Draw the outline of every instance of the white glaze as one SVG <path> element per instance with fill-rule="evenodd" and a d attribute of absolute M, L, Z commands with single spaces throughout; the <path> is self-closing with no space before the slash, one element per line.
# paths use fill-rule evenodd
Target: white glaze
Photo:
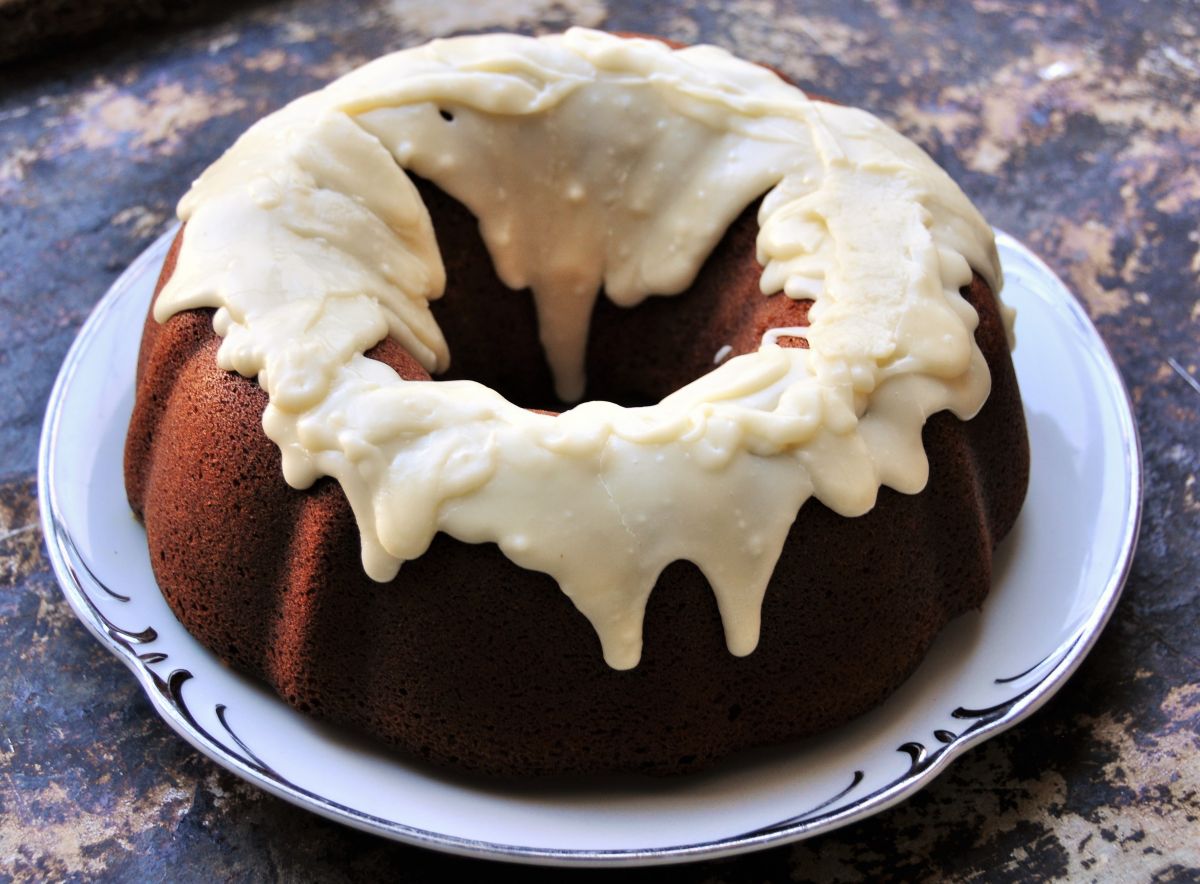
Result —
<path fill-rule="evenodd" d="M 991 386 L 986 364 L 972 337 L 978 317 L 958 293 L 976 268 L 998 292 L 1000 272 L 991 230 L 954 183 L 920 149 L 863 111 L 816 103 L 769 72 L 710 46 L 671 51 L 664 44 L 575 29 L 542 39 L 500 35 L 445 40 L 386 56 L 260 121 L 199 179 L 179 207 L 188 226 L 174 275 L 158 298 L 157 319 L 191 307 L 215 307 L 220 366 L 257 379 L 270 396 L 263 427 L 281 449 L 285 479 L 297 488 L 330 474 L 342 484 L 361 528 L 364 566 L 375 580 L 388 580 L 441 530 L 467 542 L 495 542 L 517 565 L 551 574 L 597 630 L 607 662 L 618 669 L 637 665 L 645 602 L 662 568 L 678 559 L 695 561 L 713 586 L 732 653 L 747 654 L 757 645 L 761 600 L 793 519 L 809 495 L 848 517 L 869 511 L 882 484 L 915 494 L 928 477 L 920 431 L 927 415 L 948 408 L 964 420 L 978 412 Z M 450 354 L 427 305 L 443 291 L 444 273 L 428 215 L 403 167 L 431 180 L 474 212 L 499 275 L 510 287 L 533 289 L 543 341 L 561 396 L 581 395 L 587 326 L 599 290 L 621 305 L 685 290 L 736 214 L 763 193 L 758 244 L 763 293 L 813 299 L 808 350 L 779 348 L 768 333 L 759 351 L 731 359 L 653 406 L 631 409 L 595 400 L 553 416 L 526 411 L 476 382 L 409 382 L 362 353 L 390 334 L 434 373 L 448 367 Z"/>

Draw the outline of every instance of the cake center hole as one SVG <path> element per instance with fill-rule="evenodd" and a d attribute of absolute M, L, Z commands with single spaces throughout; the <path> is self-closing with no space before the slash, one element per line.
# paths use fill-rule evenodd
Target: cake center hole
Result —
<path fill-rule="evenodd" d="M 734 357 L 756 350 L 768 329 L 806 325 L 809 302 L 797 302 L 783 295 L 763 296 L 758 285 L 762 270 L 755 257 L 757 200 L 735 220 L 703 266 L 692 288 L 676 296 L 652 296 L 633 308 L 618 307 L 601 293 L 593 312 L 586 354 L 587 385 L 584 400 L 607 400 L 628 407 L 651 405 Z M 474 217 L 467 208 L 429 182 L 412 175 L 430 214 L 447 274 L 446 293 L 430 306 L 450 348 L 451 368 L 439 380 L 469 379 L 487 385 L 519 406 L 559 412 L 574 404 L 559 401 L 539 337 L 536 313 L 531 292 L 510 290 L 497 276 Z M 790 346 L 803 343 L 794 338 L 779 342 Z"/>

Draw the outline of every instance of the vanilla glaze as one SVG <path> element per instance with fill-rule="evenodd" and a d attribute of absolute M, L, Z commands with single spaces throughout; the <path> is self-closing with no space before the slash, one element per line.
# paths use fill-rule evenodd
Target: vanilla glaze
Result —
<path fill-rule="evenodd" d="M 798 508 L 812 495 L 845 517 L 869 511 L 881 485 L 915 494 L 928 479 L 921 430 L 927 416 L 944 409 L 970 419 L 989 395 L 990 376 L 973 336 L 978 316 L 958 293 L 976 269 L 996 292 L 1002 282 L 991 229 L 954 183 L 915 145 L 863 111 L 815 102 L 768 71 L 707 45 L 673 51 L 662 43 L 576 29 L 538 39 L 501 34 L 443 40 L 386 56 L 261 120 L 195 182 L 178 209 L 187 226 L 175 270 L 156 303 L 157 320 L 193 307 L 215 307 L 220 367 L 257 379 L 269 397 L 263 427 L 282 452 L 284 478 L 299 489 L 328 474 L 340 482 L 358 520 L 367 574 L 385 582 L 443 531 L 465 542 L 494 542 L 517 565 L 550 574 L 594 626 L 610 666 L 629 669 L 638 663 L 645 603 L 663 567 L 680 558 L 696 562 L 714 589 L 731 653 L 746 655 L 757 645 L 762 597 Z M 760 195 L 758 254 L 763 295 L 814 299 L 810 327 L 769 331 L 757 352 L 731 358 L 653 406 L 632 408 L 591 400 L 555 416 L 524 410 L 477 382 L 408 382 L 364 353 L 389 334 L 433 373 L 447 369 L 451 355 L 427 304 L 441 294 L 446 278 L 428 213 L 405 169 L 430 180 L 473 211 L 500 278 L 513 289 L 532 289 L 542 340 L 560 397 L 572 402 L 582 395 L 588 323 L 599 292 L 621 305 L 685 291 L 733 219 Z M 802 333 L 811 349 L 780 348 L 774 338 Z"/>

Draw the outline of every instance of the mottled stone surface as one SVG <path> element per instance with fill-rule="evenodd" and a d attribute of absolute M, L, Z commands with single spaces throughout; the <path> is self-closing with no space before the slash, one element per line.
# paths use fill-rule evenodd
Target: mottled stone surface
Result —
<path fill-rule="evenodd" d="M 231 0 L 0 0 L 0 63 L 45 56 L 83 45 L 85 40 L 105 38 L 117 33 L 128 33 L 132 30 L 151 31 L 156 27 L 198 22 L 228 12 Z"/>
<path fill-rule="evenodd" d="M 157 718 L 126 669 L 87 634 L 64 603 L 42 550 L 34 476 L 38 430 L 52 380 L 77 328 L 113 279 L 166 225 L 185 184 L 257 117 L 374 55 L 437 35 L 492 27 L 536 31 L 580 23 L 717 43 L 780 68 L 805 86 L 881 113 L 928 148 L 962 183 L 992 221 L 1035 247 L 1080 295 L 1115 355 L 1134 397 L 1145 451 L 1146 506 L 1139 551 L 1124 599 L 1097 648 L 1058 697 L 1024 724 L 968 754 L 919 796 L 870 820 L 810 841 L 735 859 L 629 876 L 705 881 L 1045 878 L 1195 880 L 1200 874 L 1200 488 L 1200 299 L 1200 14 L 1194 4 L 1124 0 L 1030 4 L 989 0 L 958 4 L 735 2 L 648 4 L 575 0 L 377 2 L 354 6 L 310 1 L 262 6 L 214 23 L 161 32 L 0 71 L 0 372 L 7 395 L 0 445 L 0 649 L 7 662 L 0 677 L 0 880 L 83 879 L 102 874 L 125 880 L 227 880 L 491 877 L 514 870 L 403 847 L 329 823 L 247 786 L 193 751 Z M 522 878 L 557 880 L 561 874 L 515 870 Z"/>

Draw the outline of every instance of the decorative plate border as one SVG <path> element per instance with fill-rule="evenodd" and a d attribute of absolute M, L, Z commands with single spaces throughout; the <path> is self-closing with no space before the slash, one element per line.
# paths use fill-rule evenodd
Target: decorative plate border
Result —
<path fill-rule="evenodd" d="M 652 849 L 556 849 L 495 843 L 434 832 L 377 816 L 332 800 L 288 780 L 261 759 L 230 726 L 223 703 L 213 709 L 222 732 L 205 729 L 184 700 L 182 686 L 194 676 L 186 668 L 174 668 L 164 677 L 150 667 L 169 660 L 167 653 L 143 650 L 159 636 L 153 626 L 123 627 L 104 614 L 93 599 L 103 597 L 126 603 L 130 598 L 105 584 L 82 556 L 62 516 L 57 487 L 52 483 L 57 455 L 56 444 L 65 396 L 84 352 L 100 328 L 100 322 L 132 280 L 157 267 L 175 234 L 174 228 L 158 239 L 122 274 L 85 323 L 66 358 L 50 397 L 41 439 L 38 470 L 42 523 L 51 564 L 73 609 L 90 631 L 135 673 L 156 710 L 172 728 L 203 753 L 245 779 L 286 800 L 334 820 L 402 842 L 463 855 L 549 865 L 648 865 L 721 857 L 806 838 L 860 820 L 893 805 L 925 786 L 966 750 L 1021 721 L 1049 699 L 1082 662 L 1112 614 L 1131 565 L 1140 522 L 1142 499 L 1141 451 L 1131 404 L 1110 354 L 1082 308 L 1045 264 L 1009 235 L 997 232 L 1001 249 L 1027 265 L 1025 269 L 1054 282 L 1072 319 L 1088 338 L 1108 386 L 1121 394 L 1120 430 L 1132 505 L 1124 521 L 1116 567 L 1099 595 L 1097 603 L 1077 631 L 1042 660 L 1022 672 L 995 677 L 995 685 L 1011 684 L 1039 672 L 1037 680 L 1012 694 L 1007 700 L 979 710 L 957 706 L 949 714 L 964 725 L 960 731 L 935 730 L 936 746 L 908 740 L 895 749 L 911 760 L 906 770 L 887 784 L 864 793 L 864 770 L 847 772 L 847 786 L 806 811 L 735 836 Z"/>

